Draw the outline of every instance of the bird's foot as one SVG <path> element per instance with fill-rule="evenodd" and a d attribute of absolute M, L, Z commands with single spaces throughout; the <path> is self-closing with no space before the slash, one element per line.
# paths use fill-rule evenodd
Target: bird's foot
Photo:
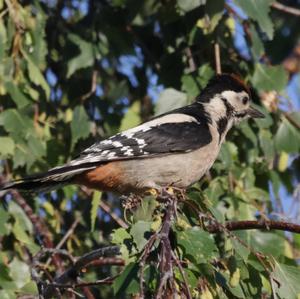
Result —
<path fill-rule="evenodd" d="M 139 207 L 142 202 L 142 197 L 136 194 L 131 194 L 127 196 L 121 196 L 121 201 L 122 207 L 126 210 L 132 211 Z"/>

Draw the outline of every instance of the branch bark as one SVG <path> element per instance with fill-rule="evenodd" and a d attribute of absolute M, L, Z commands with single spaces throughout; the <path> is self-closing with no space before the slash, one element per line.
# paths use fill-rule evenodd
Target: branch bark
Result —
<path fill-rule="evenodd" d="M 79 287 L 84 287 L 93 284 L 91 283 L 85 283 L 82 285 L 78 285 L 76 280 L 81 270 L 93 261 L 98 259 L 104 257 L 114 256 L 120 254 L 119 246 L 109 246 L 111 247 L 100 248 L 84 255 L 77 260 L 74 265 L 69 268 L 63 273 L 55 279 L 53 283 L 47 284 L 44 290 L 43 295 L 45 299 L 53 297 L 56 293 L 56 288 L 67 288 L 69 284 L 73 286 L 75 285 Z M 100 284 L 101 281 L 96 281 L 95 284 Z M 105 280 L 102 280 L 101 283 L 104 283 Z"/>
<path fill-rule="evenodd" d="M 229 231 L 242 230 L 258 229 L 267 230 L 277 230 L 288 231 L 294 233 L 300 234 L 300 225 L 288 222 L 280 221 L 273 221 L 271 220 L 263 221 L 247 220 L 245 221 L 229 221 L 224 224 L 225 228 L 229 230 Z M 218 226 L 218 224 L 217 223 L 213 223 L 206 227 L 207 231 L 211 233 L 222 232 L 222 227 Z"/>
<path fill-rule="evenodd" d="M 299 9 L 292 7 L 284 5 L 278 2 L 275 2 L 271 4 L 272 7 L 283 12 L 296 16 L 300 16 L 300 9 Z"/>

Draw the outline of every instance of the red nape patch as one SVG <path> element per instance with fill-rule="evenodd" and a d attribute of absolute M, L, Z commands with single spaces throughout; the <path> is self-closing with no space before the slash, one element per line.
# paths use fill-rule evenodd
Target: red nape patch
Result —
<path fill-rule="evenodd" d="M 230 76 L 239 84 L 244 87 L 244 89 L 249 93 L 247 94 L 251 94 L 250 88 L 249 87 L 242 78 L 235 74 L 231 73 Z"/>

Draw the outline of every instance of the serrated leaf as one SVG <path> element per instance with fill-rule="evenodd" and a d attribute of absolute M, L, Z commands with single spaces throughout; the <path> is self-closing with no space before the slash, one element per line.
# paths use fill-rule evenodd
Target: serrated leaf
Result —
<path fill-rule="evenodd" d="M 86 138 L 89 135 L 90 131 L 90 124 L 88 116 L 83 106 L 76 106 L 73 113 L 73 118 L 71 124 L 71 128 L 72 140 L 71 147 L 73 148 L 77 141 L 82 138 Z"/>
<path fill-rule="evenodd" d="M 28 148 L 31 155 L 37 159 L 42 157 L 46 155 L 46 149 L 45 144 L 41 141 L 40 137 L 39 139 L 36 135 L 30 135 L 28 139 Z"/>
<path fill-rule="evenodd" d="M 155 114 L 158 115 L 162 114 L 171 110 L 174 109 L 181 107 L 187 104 L 187 96 L 186 94 L 176 90 L 172 88 L 166 88 L 160 95 L 155 107 Z"/>
<path fill-rule="evenodd" d="M 100 191 L 94 191 L 92 201 L 92 205 L 90 213 L 91 219 L 91 231 L 94 231 L 96 219 L 97 218 L 97 214 L 99 206 L 101 200 L 102 194 Z"/>
<path fill-rule="evenodd" d="M 202 230 L 196 227 L 194 227 L 181 232 L 177 232 L 177 241 L 179 245 L 184 251 L 184 255 L 193 261 L 197 263 L 206 262 L 215 256 L 217 251 L 217 248 L 212 237 L 209 233 Z"/>
<path fill-rule="evenodd" d="M 9 155 L 13 155 L 14 153 L 15 148 L 15 144 L 13 140 L 9 137 L 0 137 L 0 155 L 3 157 L 5 157 Z"/>
<path fill-rule="evenodd" d="M 282 65 L 274 66 L 269 66 L 261 64 L 256 64 L 255 66 L 255 70 L 252 78 L 252 82 L 255 87 L 259 90 L 266 91 L 275 91 L 280 92 L 286 87 L 288 80 L 288 76 L 285 70 Z"/>
<path fill-rule="evenodd" d="M 288 299 L 298 299 L 300 294 L 300 283 L 299 285 L 300 277 L 300 270 L 298 267 L 288 266 L 290 265 L 281 264 L 276 261 L 275 262 L 275 268 L 273 274 L 272 272 L 272 277 L 278 281 L 273 283 L 275 293 L 281 298 Z"/>
<path fill-rule="evenodd" d="M 30 80 L 35 84 L 41 87 L 44 91 L 47 99 L 49 99 L 50 95 L 50 88 L 42 73 L 38 67 L 39 66 L 36 66 L 31 57 L 24 51 L 22 51 L 22 53 L 24 56 L 27 62 L 28 66 L 28 72 Z"/>
<path fill-rule="evenodd" d="M 9 225 L 8 221 L 10 217 L 7 211 L 0 207 L 0 236 L 2 236 L 8 234 L 9 232 L 10 225 Z"/>
<path fill-rule="evenodd" d="M 130 232 L 139 251 L 140 251 L 143 249 L 147 242 L 147 239 L 145 235 L 147 232 L 149 233 L 151 229 L 151 222 L 141 221 L 139 221 L 132 225 Z"/>
<path fill-rule="evenodd" d="M 70 78 L 77 70 L 88 67 L 93 65 L 95 57 L 94 52 L 93 44 L 86 41 L 77 35 L 73 34 L 69 34 L 68 36 L 69 40 L 78 46 L 80 53 L 80 54 L 73 58 L 69 60 L 68 65 L 67 78 Z"/>
<path fill-rule="evenodd" d="M 119 228 L 114 230 L 111 236 L 112 238 L 112 243 L 119 245 L 119 244 L 123 244 L 126 239 L 132 239 L 131 235 L 129 234 L 125 228 Z"/>
<path fill-rule="evenodd" d="M 18 108 L 22 108 L 30 104 L 31 103 L 30 101 L 24 93 L 22 93 L 18 86 L 17 86 L 10 81 L 6 81 L 8 82 L 5 82 L 5 87 L 7 91 L 11 97 L 13 101 L 14 101 Z"/>
<path fill-rule="evenodd" d="M 246 0 L 248 1 L 240 0 L 233 0 L 234 3 L 238 6 L 252 19 L 258 22 L 259 25 L 261 30 L 266 33 L 269 39 L 272 39 L 274 34 L 274 26 L 271 19 L 269 15 L 270 9 L 270 5 L 276 0 Z"/>
<path fill-rule="evenodd" d="M 28 218 L 23 209 L 18 205 L 14 202 L 12 201 L 10 202 L 9 203 L 8 210 L 9 212 L 20 225 L 22 228 L 30 233 L 34 232 L 33 231 L 33 227 L 32 223 Z"/>
<path fill-rule="evenodd" d="M 279 127 L 275 136 L 275 145 L 277 150 L 279 151 L 283 151 L 287 153 L 296 153 L 299 151 L 300 145 L 300 134 L 294 126 L 290 124 L 287 120 L 283 120 Z"/>
<path fill-rule="evenodd" d="M 120 275 L 114 280 L 113 285 L 114 294 L 117 295 L 121 295 L 122 293 L 131 294 L 137 293 L 139 291 L 139 287 L 138 276 L 139 265 L 134 263 L 129 263 Z"/>
<path fill-rule="evenodd" d="M 26 128 L 26 133 L 27 133 L 34 129 L 32 120 L 27 116 L 26 115 L 22 115 L 20 112 L 15 109 L 7 109 L 0 114 L 0 125 L 3 125 L 5 129 L 7 132 L 16 134 L 25 135 L 24 128 Z"/>
<path fill-rule="evenodd" d="M 31 238 L 20 224 L 19 221 L 16 221 L 13 226 L 12 231 L 16 239 L 20 242 L 26 245 L 31 253 L 34 254 L 35 254 L 40 250 L 39 246 L 37 246 Z"/>
<path fill-rule="evenodd" d="M 265 52 L 263 43 L 254 25 L 252 24 L 250 24 L 249 31 L 250 29 L 251 38 L 251 42 L 252 46 L 251 47 L 251 51 L 253 56 L 256 61 L 260 59 L 264 53 Z"/>
<path fill-rule="evenodd" d="M 14 282 L 18 288 L 21 288 L 27 284 L 31 279 L 30 270 L 29 266 L 25 263 L 15 258 L 14 258 L 12 262 L 9 265 L 10 271 L 10 275 L 13 279 Z"/>

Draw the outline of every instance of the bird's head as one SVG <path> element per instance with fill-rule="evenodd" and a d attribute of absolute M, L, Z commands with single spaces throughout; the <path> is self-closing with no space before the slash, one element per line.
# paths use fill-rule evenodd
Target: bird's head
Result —
<path fill-rule="evenodd" d="M 251 106 L 251 95 L 248 87 L 238 76 L 230 74 L 221 74 L 223 75 L 218 75 L 211 79 L 208 84 L 203 90 L 198 98 L 198 100 L 204 104 L 206 112 L 208 113 L 213 120 L 218 121 L 221 119 L 226 119 L 234 124 L 248 118 L 263 118 L 264 116 L 261 112 Z"/>

